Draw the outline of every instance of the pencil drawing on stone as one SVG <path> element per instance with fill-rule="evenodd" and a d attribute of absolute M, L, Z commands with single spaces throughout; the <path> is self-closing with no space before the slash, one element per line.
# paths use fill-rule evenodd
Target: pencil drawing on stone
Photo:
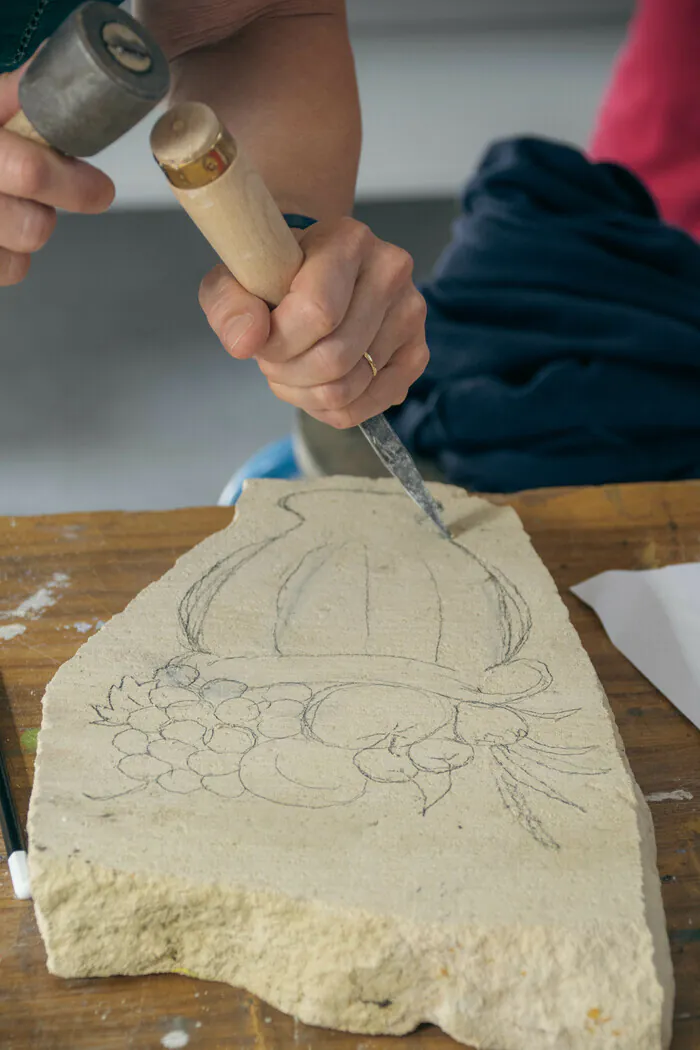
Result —
<path fill-rule="evenodd" d="M 437 559 L 434 544 L 417 544 L 410 572 L 425 599 L 419 611 L 411 607 L 410 586 L 406 591 L 405 623 L 386 605 L 386 592 L 401 586 L 402 566 L 393 564 L 391 551 L 374 542 L 373 523 L 406 496 L 386 489 L 358 490 L 355 496 L 363 511 L 354 530 L 339 520 L 337 531 L 302 543 L 309 513 L 323 493 L 298 491 L 276 502 L 287 523 L 275 535 L 243 546 L 215 562 L 182 594 L 178 614 L 182 648 L 145 679 L 124 675 L 93 708 L 93 722 L 112 734 L 112 757 L 124 785 L 119 793 L 87 795 L 99 802 L 137 792 L 210 793 L 224 805 L 247 796 L 280 806 L 314 809 L 355 805 L 366 793 L 398 788 L 417 819 L 430 819 L 462 776 L 486 777 L 511 819 L 545 850 L 561 849 L 537 801 L 586 812 L 579 785 L 609 771 L 596 760 L 596 747 L 577 744 L 576 710 L 557 698 L 549 669 L 527 646 L 533 627 L 529 605 L 512 581 L 458 540 L 441 540 Z M 225 639 L 209 637 L 217 603 L 226 592 L 243 619 L 250 617 L 257 643 L 241 641 L 234 627 Z M 263 576 L 276 580 L 274 616 L 257 613 L 250 587 Z M 455 622 L 448 609 L 453 588 L 469 589 L 473 621 Z M 454 656 L 473 645 L 474 680 L 467 681 Z M 566 743 L 548 741 L 548 729 L 568 719 Z"/>

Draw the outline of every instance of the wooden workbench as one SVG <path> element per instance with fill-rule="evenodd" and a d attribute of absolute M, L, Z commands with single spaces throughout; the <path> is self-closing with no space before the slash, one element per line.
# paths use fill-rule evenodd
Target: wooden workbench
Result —
<path fill-rule="evenodd" d="M 563 593 L 577 628 L 608 692 L 635 776 L 645 794 L 685 788 L 693 800 L 652 803 L 660 870 L 677 983 L 674 1050 L 700 1050 L 700 734 L 611 646 L 593 613 L 566 592 L 569 585 L 609 568 L 647 568 L 700 558 L 700 482 L 687 483 L 528 493 L 511 500 Z M 25 632 L 0 643 L 0 730 L 21 815 L 25 818 L 32 778 L 36 727 L 40 724 L 42 691 L 58 666 L 74 654 L 88 633 L 121 609 L 141 589 L 168 569 L 179 555 L 232 519 L 228 509 L 198 509 L 159 513 L 107 513 L 0 520 L 0 614 L 10 612 L 53 579 L 55 586 L 22 621 Z M 48 976 L 31 903 L 14 900 L 5 864 L 0 864 L 0 1047 L 7 1050 L 159 1050 L 163 1046 L 187 1046 L 189 1050 L 447 1050 L 457 1044 L 428 1025 L 402 1040 L 351 1036 L 303 1026 L 248 995 L 225 986 L 176 975 L 65 981 Z"/>

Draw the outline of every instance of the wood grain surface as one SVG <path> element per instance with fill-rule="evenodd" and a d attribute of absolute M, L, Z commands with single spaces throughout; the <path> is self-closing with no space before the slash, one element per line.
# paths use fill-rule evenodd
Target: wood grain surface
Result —
<path fill-rule="evenodd" d="M 518 510 L 540 556 L 551 571 L 610 698 L 633 770 L 645 794 L 685 789 L 693 799 L 652 803 L 664 900 L 677 980 L 673 1050 L 700 1050 L 700 734 L 611 646 L 593 613 L 566 591 L 570 585 L 608 568 L 636 569 L 700 559 L 700 482 L 525 493 L 508 500 Z M 25 630 L 0 642 L 0 734 L 22 820 L 26 817 L 43 690 L 58 666 L 73 655 L 87 636 L 172 565 L 180 554 L 231 520 L 232 510 L 213 508 L 137 514 L 107 513 L 0 520 L 0 629 L 16 623 Z M 354 1036 L 303 1026 L 243 992 L 179 975 L 66 981 L 48 975 L 31 903 L 14 900 L 6 865 L 0 862 L 0 1048 L 8 1050 L 157 1050 L 166 1045 L 194 1050 L 445 1050 L 458 1044 L 428 1025 L 403 1039 Z"/>

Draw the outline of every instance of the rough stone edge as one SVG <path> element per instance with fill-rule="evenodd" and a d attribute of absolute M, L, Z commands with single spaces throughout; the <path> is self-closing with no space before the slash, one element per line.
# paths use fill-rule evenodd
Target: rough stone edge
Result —
<path fill-rule="evenodd" d="M 49 971 L 64 978 L 179 972 L 240 987 L 306 1023 L 369 1035 L 405 1034 L 424 1022 L 436 1024 L 456 1040 L 488 1050 L 588 1050 L 594 1033 L 596 1047 L 619 1050 L 656 1050 L 666 1046 L 663 985 L 649 979 L 652 933 L 636 924 L 566 928 L 559 926 L 463 926 L 416 925 L 355 910 L 343 910 L 270 892 L 216 884 L 190 884 L 175 877 L 145 877 L 92 864 L 79 858 L 55 859 L 35 856 L 33 875 L 39 928 L 49 951 Z M 561 1026 L 561 1001 L 573 1004 L 568 1026 Z M 599 1024 L 590 1018 L 598 1010 L 612 1018 Z"/>

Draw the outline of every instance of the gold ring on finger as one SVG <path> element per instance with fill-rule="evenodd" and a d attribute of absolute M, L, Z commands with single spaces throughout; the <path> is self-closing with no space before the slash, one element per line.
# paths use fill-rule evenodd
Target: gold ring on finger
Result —
<path fill-rule="evenodd" d="M 378 375 L 378 370 L 376 365 L 372 357 L 369 352 L 365 352 L 363 355 L 366 360 L 370 366 L 372 373 L 373 379 Z"/>

